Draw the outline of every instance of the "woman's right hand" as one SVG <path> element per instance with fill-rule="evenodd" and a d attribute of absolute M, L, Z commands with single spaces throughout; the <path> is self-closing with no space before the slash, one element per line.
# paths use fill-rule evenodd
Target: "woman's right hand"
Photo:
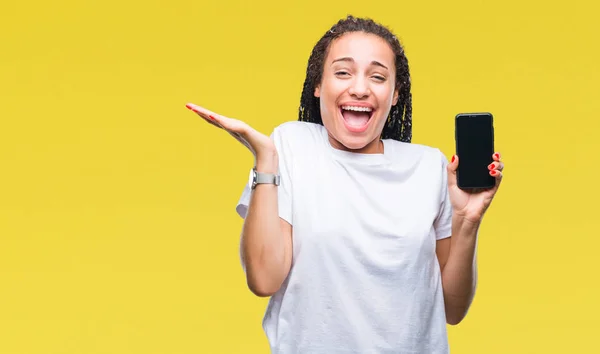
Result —
<path fill-rule="evenodd" d="M 196 113 L 209 123 L 226 131 L 251 151 L 255 157 L 257 170 L 263 167 L 268 170 L 276 170 L 274 171 L 260 171 L 263 172 L 276 172 L 277 169 L 278 157 L 275 145 L 269 137 L 257 131 L 244 122 L 239 120 L 226 117 L 215 113 L 209 110 L 194 104 L 188 103 L 186 107 Z"/>

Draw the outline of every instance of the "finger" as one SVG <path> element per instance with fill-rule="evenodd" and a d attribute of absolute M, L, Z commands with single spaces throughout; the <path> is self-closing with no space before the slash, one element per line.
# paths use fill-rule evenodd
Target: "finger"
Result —
<path fill-rule="evenodd" d="M 201 116 L 204 120 L 210 124 L 215 126 L 221 129 L 224 129 L 222 125 L 217 122 L 216 120 L 209 118 L 208 119 Z"/>
<path fill-rule="evenodd" d="M 191 104 L 188 104 L 185 106 L 199 115 L 210 123 L 214 123 L 221 128 L 229 130 L 235 129 L 232 125 L 233 119 L 224 116 L 213 112 L 209 110 L 199 106 Z"/>
<path fill-rule="evenodd" d="M 489 165 L 488 166 L 488 170 L 493 170 L 502 171 L 504 168 L 504 163 L 502 162 L 494 162 Z"/>
<path fill-rule="evenodd" d="M 490 173 L 490 175 L 494 177 L 496 182 L 496 186 L 499 186 L 501 181 L 503 177 L 503 175 L 501 171 L 496 170 L 492 170 L 488 173 Z"/>
<path fill-rule="evenodd" d="M 191 103 L 187 103 L 189 104 L 186 104 L 186 107 L 196 113 L 202 117 L 206 119 L 212 119 L 209 117 L 215 117 L 219 115 L 203 107 Z"/>
<path fill-rule="evenodd" d="M 457 183 L 456 172 L 458 165 L 458 157 L 457 155 L 453 155 L 450 162 L 447 166 L 448 182 L 448 186 L 451 187 L 456 185 Z"/>
<path fill-rule="evenodd" d="M 501 158 L 501 157 L 500 153 L 496 152 L 497 153 L 494 153 L 492 157 L 493 157 L 493 161 L 495 161 L 499 162 Z"/>
<path fill-rule="evenodd" d="M 211 123 L 215 123 L 219 127 L 223 129 L 228 130 L 230 133 L 234 133 L 243 138 L 244 133 L 248 130 L 246 125 L 244 123 L 234 119 L 218 114 L 199 106 L 191 104 L 189 104 L 185 106 L 187 107 L 199 115 L 206 120 Z"/>
<path fill-rule="evenodd" d="M 239 132 L 232 130 L 231 123 L 233 119 L 217 114 L 207 109 L 197 105 L 191 103 L 187 103 L 186 107 L 196 113 L 201 117 L 211 124 L 227 131 L 239 140 L 239 139 L 243 139 Z"/>
<path fill-rule="evenodd" d="M 185 105 L 187 106 L 186 107 L 194 112 L 207 121 L 207 122 L 220 128 L 223 128 L 222 124 L 215 118 L 221 116 L 211 111 L 199 106 L 194 104 L 189 103 Z"/>
<path fill-rule="evenodd" d="M 242 121 L 217 114 L 209 110 L 191 103 L 189 103 L 185 106 L 199 115 L 208 122 L 224 130 L 254 153 L 256 151 L 253 147 L 254 143 L 259 143 L 259 141 L 252 141 L 257 139 L 261 139 L 261 134 L 257 132 L 247 124 Z"/>

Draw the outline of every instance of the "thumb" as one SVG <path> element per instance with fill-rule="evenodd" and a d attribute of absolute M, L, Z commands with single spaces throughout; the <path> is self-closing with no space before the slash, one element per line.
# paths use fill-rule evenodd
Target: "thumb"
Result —
<path fill-rule="evenodd" d="M 447 166 L 448 179 L 448 183 L 449 187 L 455 186 L 457 183 L 456 173 L 459 161 L 457 160 L 459 160 L 457 155 L 453 155 L 450 161 Z"/>

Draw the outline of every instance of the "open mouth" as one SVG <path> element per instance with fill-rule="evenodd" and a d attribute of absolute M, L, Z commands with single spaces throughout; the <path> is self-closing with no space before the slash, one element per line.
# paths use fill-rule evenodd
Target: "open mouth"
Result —
<path fill-rule="evenodd" d="M 368 106 L 363 106 L 343 105 L 339 107 L 344 122 L 347 129 L 353 132 L 361 132 L 365 131 L 372 116 L 373 116 L 374 110 L 373 108 Z"/>

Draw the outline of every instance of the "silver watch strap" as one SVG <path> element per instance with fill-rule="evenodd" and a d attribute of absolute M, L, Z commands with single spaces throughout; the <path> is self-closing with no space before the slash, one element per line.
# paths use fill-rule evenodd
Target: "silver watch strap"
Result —
<path fill-rule="evenodd" d="M 274 184 L 279 187 L 280 181 L 280 176 L 278 175 L 265 173 L 255 172 L 256 174 L 255 184 Z"/>

